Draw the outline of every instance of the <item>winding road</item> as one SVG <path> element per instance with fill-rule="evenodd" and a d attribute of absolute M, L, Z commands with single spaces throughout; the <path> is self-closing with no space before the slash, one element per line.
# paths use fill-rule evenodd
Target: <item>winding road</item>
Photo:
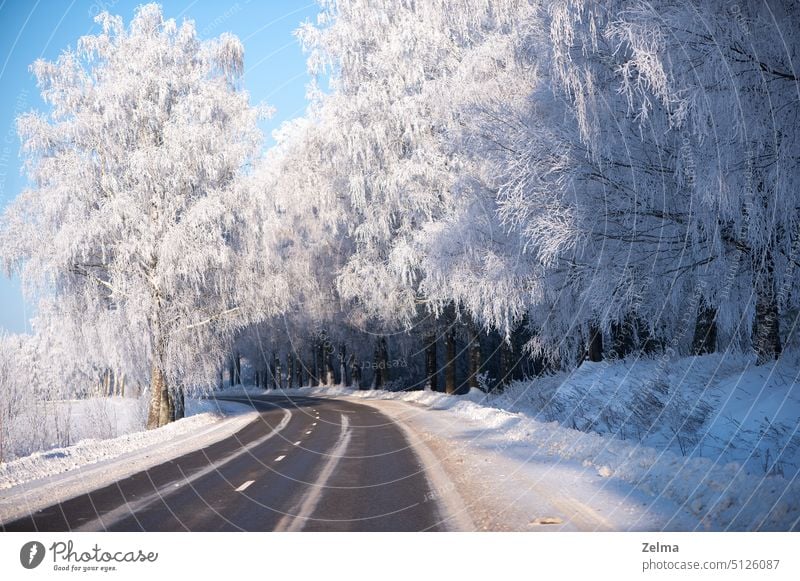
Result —
<path fill-rule="evenodd" d="M 307 397 L 261 396 L 229 399 L 252 404 L 259 412 L 259 418 L 232 436 L 207 447 L 179 457 L 99 489 L 46 508 L 28 516 L 0 526 L 3 531 L 434 531 L 447 529 L 423 469 L 401 428 L 374 408 L 342 400 Z"/>

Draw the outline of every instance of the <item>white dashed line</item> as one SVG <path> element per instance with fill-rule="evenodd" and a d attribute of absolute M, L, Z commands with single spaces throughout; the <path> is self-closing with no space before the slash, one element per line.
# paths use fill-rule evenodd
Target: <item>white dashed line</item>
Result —
<path fill-rule="evenodd" d="M 242 492 L 252 484 L 254 483 L 254 480 L 249 480 L 244 483 L 237 488 L 236 489 L 237 492 Z"/>
<path fill-rule="evenodd" d="M 275 527 L 275 531 L 297 531 L 301 530 L 314 512 L 320 500 L 322 492 L 340 460 L 344 456 L 351 434 L 348 418 L 342 414 L 341 432 L 336 444 L 329 454 L 328 459 L 313 485 L 308 487 L 308 492 L 302 500 L 300 504 L 283 517 Z"/>
<path fill-rule="evenodd" d="M 298 441 L 294 443 L 294 446 L 296 446 L 300 445 L 301 441 Z"/>
<path fill-rule="evenodd" d="M 306 431 L 305 434 L 308 435 L 312 433 L 312 431 L 310 430 L 308 431 Z"/>
<path fill-rule="evenodd" d="M 275 459 L 276 462 L 280 461 L 286 457 L 285 455 L 281 455 L 276 458 Z"/>

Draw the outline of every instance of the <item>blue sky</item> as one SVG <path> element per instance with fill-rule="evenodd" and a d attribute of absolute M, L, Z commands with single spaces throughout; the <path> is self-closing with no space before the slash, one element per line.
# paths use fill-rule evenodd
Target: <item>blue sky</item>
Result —
<path fill-rule="evenodd" d="M 93 21 L 94 16 L 104 10 L 121 15 L 127 23 L 142 0 L 0 0 L 0 154 L 0 211 L 21 191 L 25 182 L 20 173 L 19 143 L 15 130 L 15 118 L 21 112 L 33 109 L 45 110 L 28 67 L 36 58 L 55 59 L 63 49 L 75 45 L 78 37 L 99 30 Z M 266 135 L 283 121 L 302 115 L 305 109 L 305 88 L 309 80 L 302 51 L 292 32 L 303 20 L 315 21 L 318 10 L 317 1 L 259 0 L 218 1 L 206 0 L 162 0 L 164 17 L 194 20 L 201 38 L 212 38 L 229 31 L 241 39 L 245 48 L 245 85 L 254 103 L 265 102 L 277 109 L 275 116 L 263 125 Z M 0 330 L 25 332 L 32 308 L 25 304 L 19 282 L 0 277 Z"/>

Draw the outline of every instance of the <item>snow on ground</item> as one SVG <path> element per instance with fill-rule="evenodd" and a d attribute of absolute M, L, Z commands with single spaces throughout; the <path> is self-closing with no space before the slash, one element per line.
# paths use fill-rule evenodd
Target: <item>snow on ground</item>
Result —
<path fill-rule="evenodd" d="M 459 505 L 472 523 L 470 530 L 513 531 L 582 531 L 691 530 L 698 524 L 697 518 L 667 499 L 655 499 L 625 482 L 602 475 L 595 467 L 544 453 L 523 443 L 512 443 L 504 438 L 502 426 L 487 433 L 481 420 L 467 418 L 441 410 L 422 409 L 409 402 L 360 398 L 361 402 L 375 407 L 398 423 L 409 427 L 406 434 L 416 451 L 427 448 L 431 453 L 424 463 L 429 474 L 433 463 L 448 476 L 446 480 L 433 481 L 426 498 L 445 503 L 447 517 L 461 516 L 450 507 Z M 458 495 L 456 503 L 449 498 Z"/>
<path fill-rule="evenodd" d="M 748 358 L 715 355 L 671 361 L 624 361 L 611 364 L 584 364 L 574 372 L 513 384 L 504 393 L 488 395 L 476 389 L 461 397 L 426 391 L 392 392 L 329 387 L 299 388 L 270 393 L 348 397 L 377 407 L 403 426 L 431 473 L 445 473 L 445 478 L 434 478 L 427 498 L 459 506 L 478 529 L 503 530 L 796 530 L 800 525 L 800 486 L 798 466 L 798 366 L 788 361 L 756 368 Z M 68 447 L 53 449 L 0 465 L 0 522 L 104 485 L 230 435 L 254 418 L 255 412 L 240 403 L 189 400 L 188 412 L 195 415 L 155 431 L 134 433 L 105 440 L 89 439 Z M 137 401 L 70 402 L 73 434 L 105 418 L 114 418 L 115 431 L 136 415 Z M 264 394 L 264 390 L 246 387 L 220 392 L 226 396 Z M 240 413 L 220 421 L 220 413 Z M 650 405 L 640 406 L 644 393 Z M 99 405 L 112 406 L 104 411 L 95 408 Z"/>
<path fill-rule="evenodd" d="M 115 481 L 228 437 L 256 418 L 257 414 L 249 405 L 239 403 L 188 398 L 186 402 L 186 418 L 155 430 L 134 432 L 108 439 L 85 439 L 71 446 L 43 451 L 6 463 L 0 463 L 0 522 L 7 521 L 84 492 L 105 486 Z M 94 417 L 94 409 L 102 404 L 94 400 L 77 400 L 69 403 L 76 429 L 88 429 L 82 424 Z M 137 425 L 135 418 L 139 405 L 138 400 L 132 398 L 128 401 L 111 402 L 121 423 Z"/>
<path fill-rule="evenodd" d="M 669 450 L 679 455 L 709 458 L 718 464 L 739 463 L 752 474 L 778 474 L 792 479 L 800 468 L 800 434 L 797 429 L 800 411 L 800 363 L 788 357 L 770 365 L 755 366 L 752 358 L 741 355 L 716 354 L 675 360 L 661 359 L 634 359 L 613 363 L 585 363 L 574 371 L 527 382 L 518 382 L 501 394 L 490 398 L 491 405 L 512 411 L 521 411 L 544 421 L 553 421 L 588 432 L 596 432 L 624 440 L 633 440 L 660 450 Z"/>
<path fill-rule="evenodd" d="M 398 400 L 418 405 L 416 413 L 403 412 L 401 418 L 430 439 L 440 461 L 456 481 L 478 483 L 471 496 L 491 501 L 492 510 L 473 518 L 491 528 L 512 521 L 514 530 L 528 530 L 530 523 L 517 521 L 521 515 L 535 522 L 542 511 L 533 506 L 515 516 L 513 511 L 538 496 L 560 502 L 553 491 L 560 490 L 564 499 L 576 494 L 582 500 L 573 506 L 582 521 L 578 528 L 625 530 L 641 528 L 651 530 L 794 530 L 800 528 L 800 484 L 797 466 L 799 391 L 796 368 L 784 363 L 755 368 L 747 358 L 712 356 L 671 361 L 668 366 L 657 360 L 583 365 L 576 372 L 513 385 L 503 394 L 487 395 L 477 389 L 462 397 L 429 392 L 356 391 L 340 387 L 297 388 L 283 393 L 336 396 L 375 400 Z M 654 428 L 645 430 L 641 418 L 630 412 L 638 405 L 636 398 L 649 390 L 664 397 Z M 702 407 L 703 413 L 695 425 L 688 425 L 693 413 Z M 600 507 L 603 514 L 582 508 Z M 437 412 L 423 414 L 420 408 Z M 395 418 L 403 410 L 393 409 Z"/>

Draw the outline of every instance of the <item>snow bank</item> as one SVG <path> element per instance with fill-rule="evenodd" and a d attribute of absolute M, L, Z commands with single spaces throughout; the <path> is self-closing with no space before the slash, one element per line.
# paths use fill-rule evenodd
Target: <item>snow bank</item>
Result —
<path fill-rule="evenodd" d="M 112 398 L 104 398 L 95 400 L 79 400 L 63 403 L 69 406 L 75 430 L 79 432 L 89 432 L 89 427 L 84 425 L 97 417 L 97 410 L 109 405 L 114 412 L 115 427 L 130 425 L 140 430 L 107 439 L 92 438 L 84 439 L 74 445 L 46 450 L 6 463 L 0 463 L 0 491 L 20 484 L 49 477 L 85 467 L 139 451 L 148 451 L 150 458 L 162 458 L 159 448 L 169 443 L 167 454 L 186 449 L 195 449 L 199 444 L 190 437 L 215 424 L 227 416 L 246 413 L 248 422 L 253 412 L 252 408 L 244 404 L 211 400 L 186 399 L 186 418 L 155 430 L 143 431 L 137 419 L 140 403 L 138 399 Z"/>
<path fill-rule="evenodd" d="M 492 406 L 513 411 L 520 411 L 544 421 L 552 421 L 584 431 L 608 435 L 620 440 L 632 440 L 660 450 L 668 450 L 680 456 L 708 458 L 716 464 L 739 463 L 748 472 L 757 475 L 782 475 L 793 480 L 800 469 L 800 435 L 797 428 L 800 415 L 800 364 L 788 358 L 768 365 L 755 366 L 752 358 L 740 355 L 716 354 L 677 360 L 657 359 L 636 359 L 613 363 L 586 363 L 572 372 L 514 384 L 502 394 L 488 398 Z"/>

